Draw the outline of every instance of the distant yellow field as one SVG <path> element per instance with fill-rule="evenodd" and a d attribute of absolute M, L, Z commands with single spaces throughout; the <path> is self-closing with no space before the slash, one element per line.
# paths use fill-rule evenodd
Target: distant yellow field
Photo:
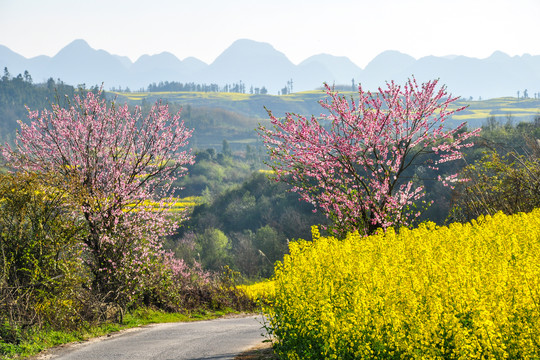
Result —
<path fill-rule="evenodd" d="M 190 196 L 192 197 L 178 198 L 172 198 L 170 202 L 165 202 L 162 204 L 159 202 L 151 200 L 146 200 L 138 206 L 145 207 L 155 208 L 156 211 L 166 209 L 167 213 L 172 214 L 179 214 L 193 208 L 198 205 L 202 203 L 202 197 Z"/>
<path fill-rule="evenodd" d="M 283 95 L 258 95 L 238 93 L 216 92 L 143 92 L 127 93 L 111 92 L 121 100 L 123 99 L 129 102 L 139 102 L 145 99 L 150 102 L 158 100 L 185 105 L 219 107 L 240 112 L 255 118 L 263 118 L 267 117 L 264 107 L 276 112 L 287 112 L 296 113 L 308 116 L 320 114 L 320 107 L 318 101 L 325 98 L 325 92 L 321 90 L 312 90 Z M 503 97 L 479 101 L 472 101 L 460 99 L 453 104 L 453 108 L 467 106 L 465 110 L 454 115 L 451 120 L 462 122 L 466 121 L 473 127 L 481 126 L 488 117 L 494 116 L 501 122 L 506 122 L 509 117 L 516 123 L 523 121 L 531 121 L 536 115 L 540 116 L 540 99 L 520 99 L 509 97 Z M 339 92 L 345 96 L 355 98 L 356 92 Z"/>
<path fill-rule="evenodd" d="M 239 93 L 217 92 L 136 92 L 126 93 L 112 92 L 110 93 L 124 97 L 131 101 L 139 101 L 145 98 L 157 98 L 168 99 L 168 101 L 178 101 L 184 103 L 191 99 L 203 99 L 225 101 L 238 101 L 247 100 L 254 95 Z"/>

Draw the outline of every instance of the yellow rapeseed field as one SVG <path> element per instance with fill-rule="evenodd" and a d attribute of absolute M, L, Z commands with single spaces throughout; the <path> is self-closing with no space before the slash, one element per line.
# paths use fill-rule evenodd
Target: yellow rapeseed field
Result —
<path fill-rule="evenodd" d="M 290 359 L 540 359 L 540 208 L 530 213 L 506 216 L 501 213 L 479 218 L 471 223 L 439 227 L 432 223 L 426 223 L 413 230 L 401 229 L 398 234 L 392 230 L 365 238 L 353 233 L 344 240 L 320 236 L 317 228 L 313 227 L 313 242 L 299 241 L 290 244 L 290 253 L 277 266 L 271 288 L 273 293 L 268 294 L 264 307 L 278 355 Z M 260 298 L 260 289 L 251 295 Z"/>
<path fill-rule="evenodd" d="M 172 214 L 179 214 L 191 209 L 202 202 L 202 197 L 190 196 L 191 197 L 179 198 L 172 198 L 168 201 L 162 202 L 151 200 L 146 200 L 142 202 L 135 207 L 135 205 L 130 206 L 124 211 L 137 211 L 137 207 L 141 207 L 148 208 L 152 209 L 156 211 L 161 211 L 165 209 L 167 213 Z"/>

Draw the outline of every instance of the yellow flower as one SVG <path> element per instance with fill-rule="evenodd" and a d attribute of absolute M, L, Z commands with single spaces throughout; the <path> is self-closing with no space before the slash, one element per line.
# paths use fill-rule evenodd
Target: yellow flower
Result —
<path fill-rule="evenodd" d="M 466 224 L 452 224 L 447 227 L 438 227 L 433 223 L 426 223 L 413 230 L 388 231 L 364 238 L 352 233 L 343 242 L 331 237 L 321 237 L 317 227 L 312 228 L 313 242 L 299 241 L 290 244 L 290 252 L 276 268 L 273 281 L 246 288 L 246 292 L 252 291 L 253 297 L 270 299 L 264 306 L 276 343 L 276 352 L 286 358 L 341 359 L 370 358 L 401 358 L 424 359 L 456 358 L 463 359 L 500 358 L 540 358 L 540 324 L 540 208 L 528 214 L 485 216 Z"/>

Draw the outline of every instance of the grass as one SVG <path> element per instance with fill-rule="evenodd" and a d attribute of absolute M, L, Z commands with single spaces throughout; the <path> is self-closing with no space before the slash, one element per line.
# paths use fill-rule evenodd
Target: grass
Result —
<path fill-rule="evenodd" d="M 106 335 L 127 329 L 151 324 L 177 322 L 188 322 L 215 319 L 228 314 L 236 314 L 236 311 L 229 309 L 221 311 L 200 311 L 186 314 L 182 313 L 166 313 L 162 311 L 147 309 L 140 309 L 125 315 L 122 323 L 105 323 L 98 326 L 83 326 L 81 329 L 72 331 L 61 331 L 50 329 L 46 329 L 33 331 L 29 331 L 27 336 L 17 345 L 4 343 L 0 341 L 0 359 L 4 360 L 21 359 L 25 359 L 33 356 L 47 349 L 70 343 L 84 341 L 97 337 Z"/>

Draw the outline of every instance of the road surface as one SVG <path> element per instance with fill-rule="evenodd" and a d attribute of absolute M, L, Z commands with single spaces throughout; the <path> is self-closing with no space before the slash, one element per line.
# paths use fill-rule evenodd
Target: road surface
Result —
<path fill-rule="evenodd" d="M 187 359 L 212 360 L 232 359 L 240 353 L 259 344 L 265 340 L 261 317 L 251 316 L 182 323 L 170 323 L 153 325 L 129 330 L 101 339 L 64 347 L 41 355 L 38 359 L 75 360 L 129 360 L 142 360 L 146 359 L 163 360 L 183 360 Z"/>

